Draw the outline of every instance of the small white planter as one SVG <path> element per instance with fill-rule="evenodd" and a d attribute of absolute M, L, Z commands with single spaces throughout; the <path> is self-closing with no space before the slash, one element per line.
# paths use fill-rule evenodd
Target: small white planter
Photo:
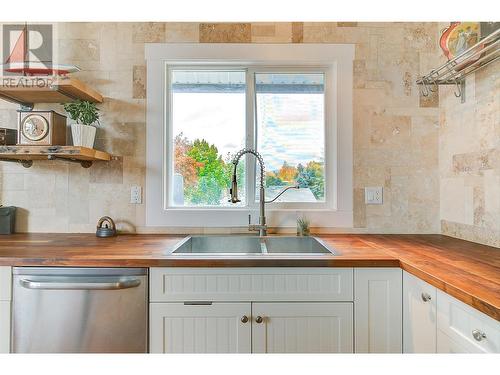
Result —
<path fill-rule="evenodd" d="M 89 148 L 93 148 L 96 134 L 96 128 L 93 126 L 78 124 L 72 124 L 71 127 L 73 142 L 73 146 L 80 146 Z"/>

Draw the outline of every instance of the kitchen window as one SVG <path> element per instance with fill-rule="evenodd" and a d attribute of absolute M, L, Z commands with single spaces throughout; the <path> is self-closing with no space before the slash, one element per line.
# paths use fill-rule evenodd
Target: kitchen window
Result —
<path fill-rule="evenodd" d="M 289 190 L 278 199 L 277 203 L 312 203 L 325 202 L 325 74 L 321 69 L 295 68 L 293 72 L 284 72 L 278 69 L 235 68 L 221 68 L 198 67 L 190 69 L 175 66 L 170 68 L 168 74 L 169 120 L 166 125 L 172 129 L 169 141 L 172 164 L 168 165 L 170 186 L 167 187 L 169 207 L 242 207 L 252 204 L 252 199 L 247 200 L 246 187 L 250 182 L 245 180 L 255 173 L 255 160 L 250 159 L 250 173 L 246 173 L 244 160 L 238 166 L 238 192 L 241 202 L 236 205 L 229 203 L 229 189 L 233 167 L 232 162 L 234 155 L 247 145 L 257 150 L 263 157 L 266 166 L 265 179 L 267 201 L 273 199 L 285 186 L 301 186 L 298 190 Z M 258 190 L 254 187 L 259 184 L 260 175 L 256 174 L 255 184 L 248 189 L 254 201 L 258 201 Z M 247 118 L 247 112 L 254 115 Z"/>
<path fill-rule="evenodd" d="M 248 154 L 241 159 L 238 168 L 238 196 L 241 202 L 234 204 L 228 202 L 234 155 L 244 147 L 255 149 L 263 156 L 265 167 L 266 200 L 270 200 L 285 187 L 298 185 L 301 189 L 291 189 L 267 206 L 268 225 L 293 226 L 298 216 L 304 215 L 321 226 L 352 226 L 352 73 L 353 45 L 253 45 L 213 44 L 156 44 L 146 47 L 147 65 L 147 117 L 146 225 L 197 227 L 246 226 L 248 213 L 257 216 L 258 207 L 260 171 L 253 156 Z"/>

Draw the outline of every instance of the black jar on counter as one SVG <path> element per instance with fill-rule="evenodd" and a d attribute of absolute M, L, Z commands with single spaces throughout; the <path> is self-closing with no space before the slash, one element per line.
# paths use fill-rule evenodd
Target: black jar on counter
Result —
<path fill-rule="evenodd" d="M 13 234 L 15 230 L 15 221 L 16 207 L 11 206 L 9 207 L 0 206 L 0 234 Z"/>

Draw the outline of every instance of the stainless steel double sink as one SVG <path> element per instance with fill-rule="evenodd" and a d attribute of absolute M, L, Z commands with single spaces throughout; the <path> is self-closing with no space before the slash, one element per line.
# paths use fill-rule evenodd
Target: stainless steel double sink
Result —
<path fill-rule="evenodd" d="M 268 237 L 229 235 L 227 236 L 190 236 L 180 242 L 172 252 L 173 255 L 271 255 L 275 254 L 312 255 L 335 255 L 334 251 L 318 238 L 312 237 L 286 237 L 284 236 Z"/>

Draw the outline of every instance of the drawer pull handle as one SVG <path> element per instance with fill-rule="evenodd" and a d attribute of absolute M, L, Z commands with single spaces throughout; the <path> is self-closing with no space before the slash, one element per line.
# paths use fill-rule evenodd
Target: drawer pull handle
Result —
<path fill-rule="evenodd" d="M 480 341 L 481 341 L 487 337 L 485 333 L 479 330 L 476 329 L 472 331 L 472 334 L 475 340 L 479 342 Z"/>
<path fill-rule="evenodd" d="M 261 316 L 257 316 L 255 320 L 257 324 L 258 323 L 259 324 L 263 322 L 263 318 Z"/>
<path fill-rule="evenodd" d="M 187 306 L 211 306 L 212 304 L 212 302 L 210 301 L 184 301 L 184 305 Z"/>
<path fill-rule="evenodd" d="M 431 296 L 427 293 L 423 293 L 422 292 L 421 297 L 424 302 L 427 302 L 431 300 Z"/>
<path fill-rule="evenodd" d="M 241 318 L 241 322 L 243 323 L 247 323 L 249 319 L 248 318 L 246 315 L 243 315 Z"/>

